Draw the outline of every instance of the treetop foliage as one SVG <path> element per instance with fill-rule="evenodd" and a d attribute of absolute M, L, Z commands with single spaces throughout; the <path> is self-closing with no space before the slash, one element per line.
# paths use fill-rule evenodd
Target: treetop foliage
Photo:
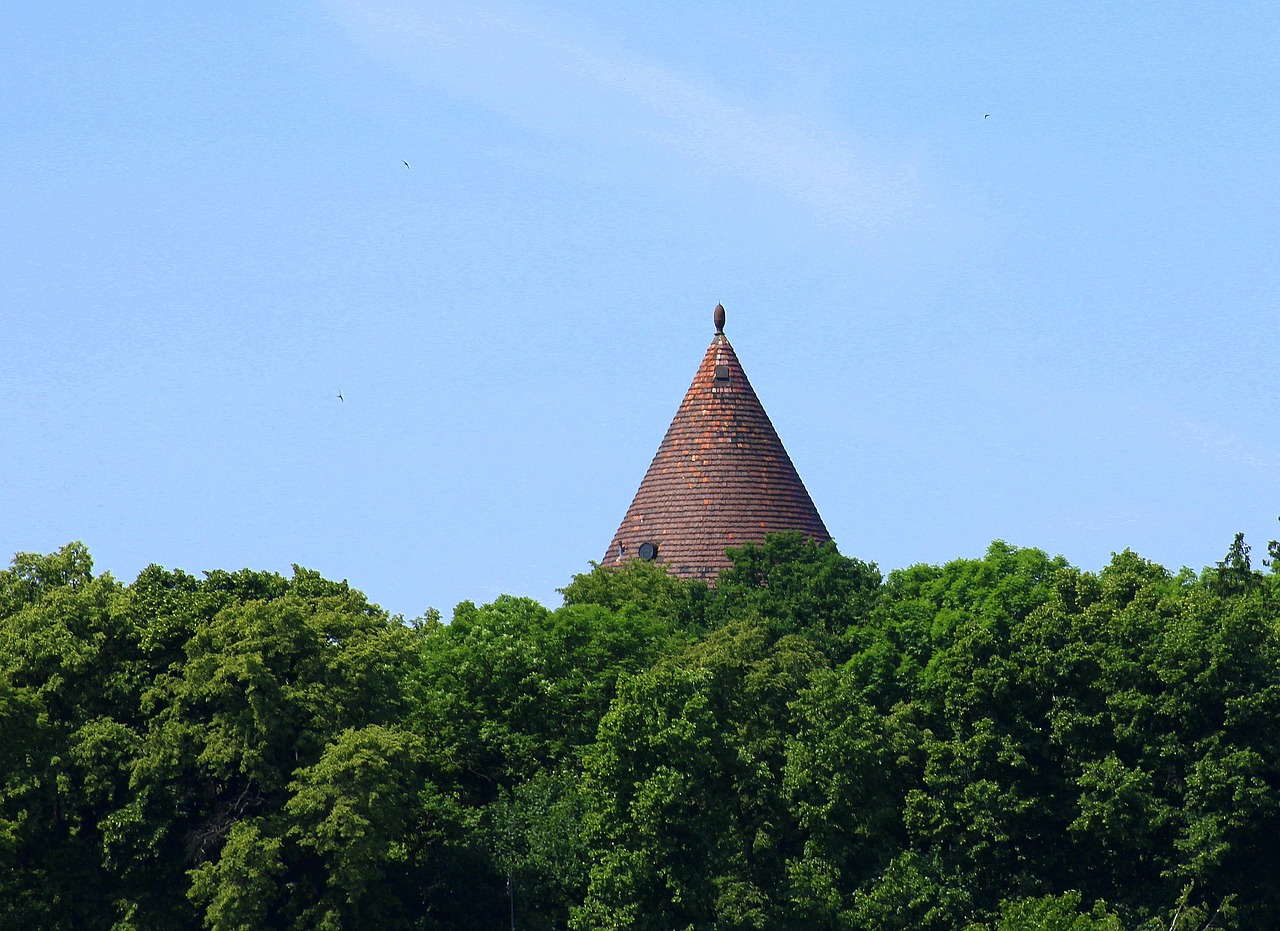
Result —
<path fill-rule="evenodd" d="M 404 624 L 349 586 L 296 566 L 291 577 L 248 570 L 191 575 L 150 565 L 129 585 L 95 572 L 87 548 L 73 543 L 50 555 L 18 554 L 0 576 L 0 926 L 79 929 L 483 929 L 924 929 L 980 931 L 1158 931 L 1280 926 L 1280 543 L 1268 545 L 1270 573 L 1254 570 L 1242 535 L 1215 566 L 1173 573 L 1125 549 L 1094 574 L 1038 550 L 994 542 L 983 556 L 889 572 L 792 533 L 730 551 L 733 565 L 713 586 L 679 580 L 643 561 L 575 576 L 558 609 L 510 596 Z"/>

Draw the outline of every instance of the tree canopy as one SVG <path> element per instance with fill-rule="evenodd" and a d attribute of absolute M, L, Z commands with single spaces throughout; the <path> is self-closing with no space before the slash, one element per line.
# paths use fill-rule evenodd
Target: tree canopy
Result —
<path fill-rule="evenodd" d="M 98 574 L 84 545 L 16 556 L 0 576 L 0 926 L 63 929 L 485 929 L 919 929 L 1121 931 L 1280 927 L 1280 543 L 1268 545 L 1270 573 L 1255 569 L 1242 536 L 1213 567 L 1173 572 L 1124 550 L 1095 574 L 1038 550 L 994 542 L 983 556 L 889 572 L 792 533 L 730 551 L 733 565 L 713 586 L 679 580 L 642 560 L 574 577 L 558 609 L 510 596 L 408 621 L 388 615 L 355 589 L 296 566 L 291 577 L 248 570 L 188 574 L 151 565 L 129 584 Z"/>

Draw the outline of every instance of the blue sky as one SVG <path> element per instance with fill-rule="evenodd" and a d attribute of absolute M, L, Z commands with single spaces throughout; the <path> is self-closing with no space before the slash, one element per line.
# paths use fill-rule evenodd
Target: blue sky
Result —
<path fill-rule="evenodd" d="M 0 324 L 0 552 L 49 551 L 74 538 L 88 543 L 99 568 L 127 581 L 150 562 L 189 570 L 307 566 L 354 584 L 387 609 L 409 615 L 508 592 L 558 604 L 557 588 L 602 555 L 712 335 L 711 308 L 727 306 L 727 334 L 842 551 L 891 568 L 981 554 L 991 539 L 1044 548 L 1093 571 L 1126 546 L 1172 568 L 1212 564 L 1244 530 L 1259 557 L 1280 528 L 1280 425 L 1276 397 L 1280 111 L 1280 10 L 1275 4 L 1019 3 L 842 4 L 375 1 L 190 4 L 114 1 L 0 7 Z"/>

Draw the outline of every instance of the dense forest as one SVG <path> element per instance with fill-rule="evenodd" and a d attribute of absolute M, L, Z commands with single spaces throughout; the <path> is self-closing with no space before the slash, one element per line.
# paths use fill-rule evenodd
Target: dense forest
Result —
<path fill-rule="evenodd" d="M 575 576 L 556 610 L 513 596 L 408 621 L 385 613 L 353 588 L 296 566 L 291 578 L 249 570 L 192 575 L 151 565 L 129 585 L 95 572 L 87 549 L 75 543 L 49 555 L 19 554 L 0 576 L 0 927 L 38 929 L 755 929 L 1141 931 L 1280 928 L 1280 544 L 1259 571 L 1240 536 L 1217 566 L 1173 573 L 1126 550 L 1095 574 L 1039 551 L 994 542 L 983 557 L 880 573 L 875 566 L 789 534 L 739 549 L 716 587 L 676 580 L 647 562 Z"/>

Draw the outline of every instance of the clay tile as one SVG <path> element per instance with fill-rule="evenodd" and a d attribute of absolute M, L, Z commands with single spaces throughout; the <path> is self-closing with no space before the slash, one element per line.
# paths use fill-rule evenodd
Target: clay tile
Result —
<path fill-rule="evenodd" d="M 718 305 L 714 318 L 716 333 L 601 564 L 609 567 L 630 558 L 652 558 L 678 577 L 711 580 L 731 564 L 724 553 L 726 539 L 735 545 L 762 540 L 766 533 L 797 529 L 820 543 L 831 537 L 724 333 L 724 309 Z"/>

